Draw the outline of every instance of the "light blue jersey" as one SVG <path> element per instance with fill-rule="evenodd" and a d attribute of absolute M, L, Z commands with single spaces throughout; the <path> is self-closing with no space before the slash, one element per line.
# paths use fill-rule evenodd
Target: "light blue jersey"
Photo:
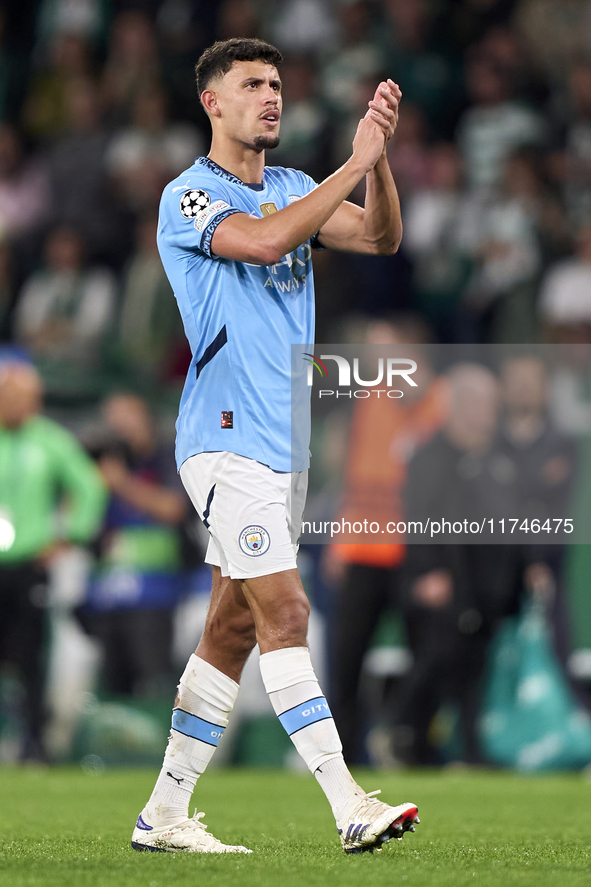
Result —
<path fill-rule="evenodd" d="M 310 240 L 272 266 L 256 266 L 215 256 L 210 245 L 217 225 L 230 215 L 241 211 L 260 218 L 283 208 L 313 190 L 315 182 L 303 172 L 277 167 L 265 167 L 262 185 L 248 185 L 206 157 L 198 157 L 194 165 L 165 187 L 160 206 L 158 245 L 162 261 L 177 300 L 193 356 L 181 399 L 177 428 L 176 456 L 178 468 L 191 456 L 202 452 L 230 451 L 260 462 L 277 471 L 300 471 L 308 467 L 309 413 L 308 364 L 302 359 L 292 362 L 291 345 L 314 342 L 314 295 Z M 292 383 L 299 407 L 292 434 Z"/>

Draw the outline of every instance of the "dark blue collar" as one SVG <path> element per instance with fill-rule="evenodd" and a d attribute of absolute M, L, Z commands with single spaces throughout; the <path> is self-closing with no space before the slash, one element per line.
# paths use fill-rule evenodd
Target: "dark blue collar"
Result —
<path fill-rule="evenodd" d="M 195 162 L 208 168 L 213 172 L 223 178 L 234 183 L 247 187 L 255 191 L 261 191 L 265 188 L 264 183 L 248 183 L 244 182 L 236 176 L 223 168 L 215 162 L 210 157 L 198 157 Z"/>

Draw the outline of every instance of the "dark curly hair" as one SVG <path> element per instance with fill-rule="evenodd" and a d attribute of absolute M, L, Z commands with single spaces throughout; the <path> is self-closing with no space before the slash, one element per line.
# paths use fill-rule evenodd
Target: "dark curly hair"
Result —
<path fill-rule="evenodd" d="M 235 61 L 262 61 L 277 68 L 283 60 L 283 56 L 274 46 L 256 38 L 233 38 L 223 41 L 218 41 L 203 52 L 195 67 L 198 95 L 201 96 L 211 80 L 217 76 L 222 76 L 228 72 Z"/>

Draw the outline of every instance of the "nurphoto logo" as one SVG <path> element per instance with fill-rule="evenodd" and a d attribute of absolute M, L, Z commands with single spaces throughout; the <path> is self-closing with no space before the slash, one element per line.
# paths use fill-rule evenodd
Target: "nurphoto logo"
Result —
<path fill-rule="evenodd" d="M 313 374 L 315 367 L 324 379 L 329 373 L 324 361 L 334 361 L 338 368 L 338 389 L 352 389 L 351 376 L 355 385 L 361 386 L 361 389 L 344 391 L 324 389 L 319 389 L 318 398 L 336 396 L 341 397 L 369 398 L 373 393 L 379 397 L 382 393 L 391 398 L 397 399 L 404 397 L 404 390 L 394 388 L 394 384 L 405 384 L 414 388 L 418 387 L 417 382 L 412 377 L 417 369 L 416 361 L 409 358 L 380 357 L 377 361 L 376 375 L 374 379 L 361 379 L 359 358 L 353 358 L 353 368 L 348 358 L 335 354 L 324 354 L 319 357 L 305 352 L 303 357 L 308 363 L 307 386 L 313 387 Z M 384 384 L 386 388 L 377 388 Z"/>

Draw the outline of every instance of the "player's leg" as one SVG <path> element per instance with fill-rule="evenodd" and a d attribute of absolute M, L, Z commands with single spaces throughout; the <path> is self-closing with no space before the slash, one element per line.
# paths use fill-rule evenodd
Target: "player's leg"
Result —
<path fill-rule="evenodd" d="M 335 723 L 314 671 L 306 642 L 309 606 L 297 569 L 292 569 L 268 575 L 243 579 L 241 585 L 253 615 L 261 655 L 260 662 L 261 674 L 275 712 L 310 770 L 315 776 L 331 805 L 344 850 L 351 853 L 378 847 L 392 836 L 400 837 L 408 829 L 414 830 L 414 822 L 418 821 L 416 805 L 410 804 L 390 807 L 367 795 L 353 779 L 344 761 L 341 744 Z"/>
<path fill-rule="evenodd" d="M 239 683 L 243 668 L 256 643 L 255 624 L 251 610 L 238 580 L 233 580 L 228 576 L 221 576 L 220 567 L 213 567 L 213 576 L 212 593 L 204 630 L 194 655 L 205 661 L 235 682 Z"/>
<path fill-rule="evenodd" d="M 207 766 L 225 729 L 238 692 L 238 685 L 244 664 L 256 641 L 252 616 L 238 582 L 231 579 L 219 525 L 223 514 L 233 509 L 215 487 L 224 488 L 228 459 L 234 454 L 214 452 L 200 454 L 186 461 L 181 468 L 181 479 L 211 538 L 205 560 L 213 567 L 212 594 L 204 631 L 195 654 L 191 656 L 180 681 L 173 715 L 171 731 L 162 769 L 151 797 L 139 818 L 132 839 L 132 845 L 139 849 L 146 847 L 166 850 L 185 849 L 196 852 L 226 852 L 226 848 L 188 818 L 188 806 L 195 783 Z M 224 506 L 218 519 L 218 502 Z M 154 841 L 154 828 L 160 832 Z"/>
<path fill-rule="evenodd" d="M 135 849 L 189 850 L 196 852 L 229 852 L 245 849 L 223 845 L 201 827 L 199 823 L 188 818 L 188 806 L 197 780 L 209 764 L 228 722 L 228 717 L 236 699 L 242 669 L 256 642 L 253 618 L 238 582 L 222 575 L 219 567 L 214 565 L 211 601 L 202 638 L 195 653 L 190 658 L 179 684 L 172 721 L 172 726 L 162 768 L 151 797 L 139 816 L 132 840 Z"/>
<path fill-rule="evenodd" d="M 305 701 L 323 698 L 311 664 L 306 642 L 309 605 L 296 569 L 297 544 L 306 489 L 306 473 L 291 475 L 274 471 L 261 464 L 232 453 L 206 453 L 190 458 L 181 468 L 181 477 L 216 545 L 217 557 L 223 573 L 241 581 L 241 588 L 253 618 L 262 652 L 261 669 L 276 710 L 281 717 L 294 707 L 306 712 Z M 339 815 L 346 806 L 347 813 L 342 814 L 341 839 L 345 850 L 367 849 L 389 836 L 390 829 L 409 827 L 417 811 L 413 804 L 393 809 L 370 798 L 356 785 L 345 767 L 334 722 L 329 711 L 326 717 L 314 721 L 312 727 L 288 732 L 302 734 L 294 741 L 332 801 Z M 223 652 L 226 641 L 232 651 L 236 643 L 223 627 L 229 627 L 230 611 L 218 612 L 214 599 L 206 631 L 199 646 L 197 659 L 229 678 L 231 665 L 228 651 Z M 232 611 L 240 623 L 237 605 L 244 603 L 235 592 L 226 599 L 234 604 Z M 304 684 L 304 699 L 289 705 L 283 702 L 284 690 L 290 698 L 300 696 Z M 351 799 L 348 806 L 342 801 L 344 794 Z M 251 623 L 249 644 L 254 642 Z M 326 762 L 318 772 L 318 760 Z"/>

